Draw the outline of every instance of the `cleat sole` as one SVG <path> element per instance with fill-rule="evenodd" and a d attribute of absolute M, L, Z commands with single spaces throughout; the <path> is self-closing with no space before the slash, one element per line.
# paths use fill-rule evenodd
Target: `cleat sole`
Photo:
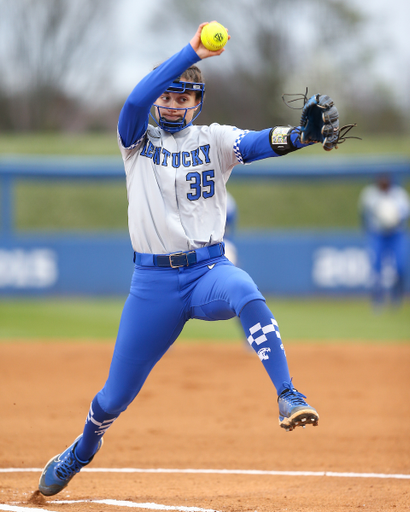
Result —
<path fill-rule="evenodd" d="M 284 417 L 279 417 L 279 425 L 287 431 L 291 431 L 298 427 L 303 427 L 303 428 L 307 425 L 318 426 L 319 416 L 316 411 L 309 407 L 310 408 L 300 409 L 288 418 Z"/>

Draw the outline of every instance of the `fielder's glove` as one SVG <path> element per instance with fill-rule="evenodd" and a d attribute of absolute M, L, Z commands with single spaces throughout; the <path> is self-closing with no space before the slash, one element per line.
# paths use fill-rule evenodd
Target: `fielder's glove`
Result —
<path fill-rule="evenodd" d="M 326 95 L 317 94 L 308 99 L 306 95 L 292 95 L 288 94 L 282 96 L 288 107 L 293 108 L 289 103 L 302 99 L 304 103 L 300 123 L 300 129 L 301 133 L 300 138 L 301 142 L 305 144 L 312 143 L 321 143 L 323 147 L 326 151 L 330 151 L 348 138 L 359 138 L 357 137 L 346 137 L 346 134 L 357 124 L 348 124 L 339 129 L 339 113 L 332 99 Z M 285 101 L 285 96 L 297 96 L 297 98 L 289 101 Z"/>
<path fill-rule="evenodd" d="M 316 94 L 309 99 L 305 104 L 302 110 L 300 125 L 301 127 L 301 136 L 300 138 L 302 143 L 316 142 L 320 142 L 325 150 L 329 151 L 337 147 L 339 136 L 339 113 L 332 100 L 329 96 L 325 95 Z"/>

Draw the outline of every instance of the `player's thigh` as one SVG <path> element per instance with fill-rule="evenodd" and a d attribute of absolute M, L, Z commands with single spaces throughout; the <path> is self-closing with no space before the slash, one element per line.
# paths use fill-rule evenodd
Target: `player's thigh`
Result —
<path fill-rule="evenodd" d="M 264 300 L 263 296 L 252 279 L 246 272 L 232 264 L 227 260 L 222 260 L 209 270 L 198 280 L 191 298 L 191 317 L 206 320 L 219 320 L 231 318 L 235 316 L 239 316 L 242 309 L 248 302 L 259 299 Z"/>
<path fill-rule="evenodd" d="M 131 292 L 125 303 L 122 314 L 108 378 L 98 397 L 100 405 L 108 413 L 118 413 L 126 409 L 138 393 L 152 369 L 179 335 L 185 322 L 185 315 L 182 301 L 178 300 L 178 292 L 171 293 L 171 287 L 167 283 L 140 295 L 141 289 L 147 290 L 147 284 L 154 284 L 149 276 L 142 275 L 141 278 L 146 280 L 131 288 Z"/>
<path fill-rule="evenodd" d="M 148 279 L 145 283 L 139 283 L 139 288 L 131 287 L 131 292 L 126 301 L 122 313 L 114 352 L 129 360 L 142 361 L 154 359 L 170 347 L 181 331 L 185 321 L 184 302 L 180 299 L 176 280 L 171 285 L 165 282 L 167 276 L 164 276 L 164 281 L 158 286 Z"/>

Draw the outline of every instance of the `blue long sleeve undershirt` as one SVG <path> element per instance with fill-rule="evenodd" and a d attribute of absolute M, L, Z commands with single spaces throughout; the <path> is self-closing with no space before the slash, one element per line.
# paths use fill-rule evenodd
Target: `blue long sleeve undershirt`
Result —
<path fill-rule="evenodd" d="M 270 128 L 259 131 L 249 131 L 244 137 L 239 145 L 239 149 L 243 159 L 244 163 L 251 163 L 251 162 L 267 158 L 281 156 L 274 152 L 270 144 L 270 134 L 271 128 Z M 311 144 L 301 144 L 299 136 L 300 132 L 300 128 L 295 128 L 291 134 L 291 140 L 293 145 L 297 150 Z"/>
<path fill-rule="evenodd" d="M 127 99 L 120 113 L 118 125 L 118 130 L 122 140 L 124 147 L 128 147 L 137 142 L 147 129 L 150 109 L 155 100 L 168 88 L 170 84 L 192 65 L 201 60 L 189 43 L 179 52 L 167 60 L 143 78 L 135 87 Z"/>

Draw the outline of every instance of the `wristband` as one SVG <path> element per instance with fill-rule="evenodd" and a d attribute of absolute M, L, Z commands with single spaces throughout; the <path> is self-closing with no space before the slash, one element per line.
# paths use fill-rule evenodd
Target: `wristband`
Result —
<path fill-rule="evenodd" d="M 295 127 L 289 126 L 277 126 L 272 128 L 269 134 L 269 139 L 272 150 L 278 155 L 282 156 L 294 151 L 297 149 L 294 145 L 291 140 L 291 134 Z"/>

